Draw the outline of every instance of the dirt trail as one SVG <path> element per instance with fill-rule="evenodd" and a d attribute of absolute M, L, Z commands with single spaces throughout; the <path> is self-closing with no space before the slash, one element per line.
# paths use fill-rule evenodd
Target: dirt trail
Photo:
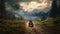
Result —
<path fill-rule="evenodd" d="M 39 25 L 35 25 L 32 27 L 28 27 L 30 26 L 26 25 L 26 33 L 24 34 L 49 34 Z"/>

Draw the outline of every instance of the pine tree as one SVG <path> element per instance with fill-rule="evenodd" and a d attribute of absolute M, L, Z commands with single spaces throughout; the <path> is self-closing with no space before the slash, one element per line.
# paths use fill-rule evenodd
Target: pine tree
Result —
<path fill-rule="evenodd" d="M 58 9 L 60 9 L 57 5 L 57 0 L 53 0 L 52 7 L 50 14 L 51 15 L 49 16 L 54 18 L 59 16 L 60 14 L 60 10 Z"/>
<path fill-rule="evenodd" d="M 0 0 L 0 18 L 4 18 L 6 15 L 5 7 L 4 0 Z"/>

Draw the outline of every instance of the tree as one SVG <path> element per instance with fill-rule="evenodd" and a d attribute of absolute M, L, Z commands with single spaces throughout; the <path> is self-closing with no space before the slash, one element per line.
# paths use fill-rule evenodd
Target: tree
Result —
<path fill-rule="evenodd" d="M 60 11 L 58 7 L 57 6 L 57 0 L 53 0 L 52 4 L 52 8 L 50 13 L 50 17 L 56 17 L 60 15 Z"/>
<path fill-rule="evenodd" d="M 5 7 L 4 0 L 0 0 L 0 18 L 4 18 L 6 15 Z"/>

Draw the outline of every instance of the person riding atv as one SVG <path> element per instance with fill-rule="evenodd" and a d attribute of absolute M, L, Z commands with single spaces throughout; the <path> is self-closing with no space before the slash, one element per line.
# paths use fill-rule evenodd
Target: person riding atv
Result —
<path fill-rule="evenodd" d="M 29 27 L 33 27 L 33 22 L 31 21 L 29 21 Z"/>

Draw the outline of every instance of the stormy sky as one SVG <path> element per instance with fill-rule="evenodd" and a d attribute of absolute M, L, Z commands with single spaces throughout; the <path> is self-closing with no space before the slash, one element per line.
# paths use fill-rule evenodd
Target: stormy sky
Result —
<path fill-rule="evenodd" d="M 43 15 L 46 19 L 49 15 L 48 16 L 49 12 L 49 11 L 51 8 L 52 1 L 50 0 L 5 0 L 5 4 L 6 10 L 8 13 L 8 14 L 13 15 L 14 13 L 15 17 L 19 18 L 21 16 L 25 19 L 38 19 L 43 17 Z"/>

